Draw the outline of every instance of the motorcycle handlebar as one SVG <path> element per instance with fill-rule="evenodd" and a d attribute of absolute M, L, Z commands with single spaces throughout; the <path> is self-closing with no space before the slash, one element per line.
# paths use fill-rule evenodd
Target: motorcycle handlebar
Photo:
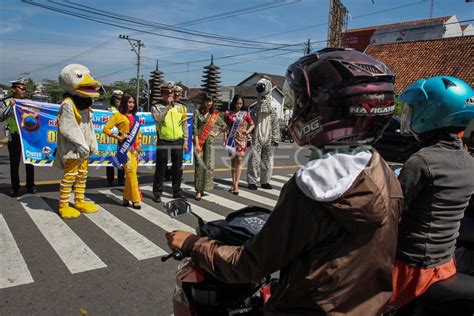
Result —
<path fill-rule="evenodd" d="M 173 252 L 161 257 L 161 261 L 164 262 L 171 258 L 174 258 L 176 260 L 181 261 L 184 257 L 183 253 L 179 250 Z"/>

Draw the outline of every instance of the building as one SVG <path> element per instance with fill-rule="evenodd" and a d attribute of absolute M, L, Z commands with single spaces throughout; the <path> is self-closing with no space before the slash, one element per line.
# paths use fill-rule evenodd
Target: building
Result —
<path fill-rule="evenodd" d="M 461 25 L 455 15 L 428 19 L 410 21 L 392 24 L 373 26 L 354 29 L 348 29 L 343 35 L 343 47 L 353 48 L 363 52 L 371 44 L 384 44 L 411 41 L 428 40 L 462 36 L 469 35 L 473 35 L 474 30 L 471 24 Z"/>
<path fill-rule="evenodd" d="M 384 44 L 371 44 L 366 48 L 366 53 L 382 61 L 390 68 L 394 71 L 396 76 L 395 83 L 396 92 L 399 93 L 407 86 L 418 79 L 435 76 L 446 75 L 457 77 L 465 81 L 472 86 L 474 86 L 474 66 L 473 62 L 474 42 L 474 35 L 469 36 L 453 37 L 429 40 L 423 40 L 408 42 Z"/>
<path fill-rule="evenodd" d="M 474 42 L 474 35 L 464 36 L 396 43 L 384 44 L 370 44 L 366 49 L 366 53 L 382 61 L 395 72 L 395 87 L 397 95 L 410 84 L 420 79 L 434 76 L 447 75 L 459 78 L 465 81 L 472 87 L 474 87 L 474 66 L 473 62 Z M 467 145 L 474 148 L 474 120 L 466 131 L 463 139 Z"/>

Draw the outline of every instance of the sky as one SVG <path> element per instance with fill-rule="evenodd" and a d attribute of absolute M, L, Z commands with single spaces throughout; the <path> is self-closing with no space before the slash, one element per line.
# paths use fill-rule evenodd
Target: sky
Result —
<path fill-rule="evenodd" d="M 274 1 L 210 0 L 182 0 L 178 1 L 122 0 L 109 1 L 71 0 L 0 0 L 0 82 L 5 84 L 19 77 L 29 77 L 38 83 L 45 79 L 56 79 L 62 68 L 71 63 L 79 63 L 88 67 L 95 78 L 107 85 L 120 80 L 126 81 L 136 76 L 136 56 L 127 41 L 119 38 L 121 34 L 140 40 L 146 45 L 141 49 L 141 75 L 147 80 L 158 62 L 166 80 L 181 81 L 189 87 L 197 87 L 201 85 L 203 67 L 210 63 L 210 57 L 214 54 L 214 63 L 221 68 L 221 80 L 223 85 L 236 85 L 254 72 L 261 72 L 284 75 L 287 66 L 303 55 L 304 43 L 310 38 L 313 50 L 324 48 L 326 42 L 329 0 L 278 0 Z M 348 28 L 353 28 L 430 18 L 430 0 L 341 0 L 350 13 Z M 433 0 L 433 17 L 455 15 L 459 21 L 474 19 L 474 3 L 467 3 L 463 0 Z M 37 6 L 32 3 L 89 17 L 109 24 L 83 19 Z"/>

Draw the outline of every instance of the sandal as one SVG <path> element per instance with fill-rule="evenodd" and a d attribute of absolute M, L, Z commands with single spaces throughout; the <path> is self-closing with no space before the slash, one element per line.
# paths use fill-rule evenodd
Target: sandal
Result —
<path fill-rule="evenodd" d="M 141 205 L 139 204 L 137 204 L 133 203 L 132 206 L 133 210 L 134 209 L 140 210 L 141 209 Z"/>
<path fill-rule="evenodd" d="M 130 202 L 129 201 L 125 201 L 125 199 L 122 204 L 124 207 L 129 207 L 130 206 Z"/>
<path fill-rule="evenodd" d="M 195 198 L 196 201 L 200 201 L 201 199 L 201 194 L 200 193 L 196 193 Z"/>

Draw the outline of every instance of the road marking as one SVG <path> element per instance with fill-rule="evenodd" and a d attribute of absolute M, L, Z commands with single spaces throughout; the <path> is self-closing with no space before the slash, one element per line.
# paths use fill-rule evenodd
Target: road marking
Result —
<path fill-rule="evenodd" d="M 133 255 L 136 259 L 141 260 L 152 258 L 165 255 L 167 251 L 165 251 L 113 215 L 98 204 L 99 212 L 90 214 L 83 214 L 87 217 L 115 241 Z"/>
<path fill-rule="evenodd" d="M 168 232 L 176 230 L 182 230 L 190 232 L 195 233 L 195 229 L 177 220 L 172 218 L 158 209 L 148 205 L 145 203 L 141 203 L 141 210 L 137 210 L 130 207 L 128 209 L 152 223 L 158 226 Z M 122 201 L 122 193 L 115 189 L 113 190 L 100 190 L 99 192 L 112 198 L 117 201 L 121 203 Z"/>
<path fill-rule="evenodd" d="M 44 185 L 59 184 L 61 180 L 45 180 L 41 181 L 35 181 L 36 186 L 37 185 Z M 285 166 L 274 166 L 273 168 L 274 170 L 283 169 L 298 168 L 301 166 L 297 165 L 289 165 Z M 229 172 L 232 170 L 229 168 L 217 168 L 213 170 L 215 171 L 213 172 Z M 106 177 L 104 176 L 93 176 L 95 177 L 89 176 L 88 180 L 106 179 Z M 191 173 L 195 173 L 195 172 L 194 168 L 190 169 L 194 166 L 189 166 L 191 167 L 182 171 L 186 174 Z M 154 172 L 140 172 L 140 176 L 154 175 Z M 25 186 L 27 182 L 21 182 L 20 185 Z M 98 166 L 90 166 L 90 168 L 95 167 L 100 167 Z M 247 170 L 247 168 L 242 168 L 242 170 Z"/>
<path fill-rule="evenodd" d="M 213 202 L 224 207 L 232 210 L 236 210 L 244 208 L 249 206 L 226 198 L 221 197 L 221 196 L 206 192 L 206 196 L 202 196 L 202 200 Z M 195 188 L 192 186 L 182 183 L 181 184 L 181 188 L 182 188 L 187 191 L 190 191 L 194 196 L 195 192 Z M 232 194 L 229 192 L 227 192 L 227 194 Z"/>
<path fill-rule="evenodd" d="M 259 187 L 260 192 L 269 193 L 267 194 L 273 195 L 277 197 L 279 197 L 281 192 L 280 190 L 270 189 L 272 190 L 264 189 L 260 189 Z M 241 181 L 239 181 L 239 185 L 240 185 L 243 187 L 247 188 L 248 186 L 247 182 Z M 226 181 L 231 182 L 232 182 L 232 179 L 228 178 L 222 180 Z M 242 192 L 240 189 L 239 192 Z"/>
<path fill-rule="evenodd" d="M 188 201 L 192 206 L 192 211 L 202 218 L 205 221 L 211 221 L 224 219 L 225 217 L 221 215 L 214 212 L 208 210 L 196 204 L 189 201 Z M 173 198 L 164 196 L 162 194 L 161 199 L 163 203 L 166 203 L 170 201 L 174 199 Z M 142 191 L 148 191 L 152 192 L 152 186 L 143 186 L 141 187 Z"/>
<path fill-rule="evenodd" d="M 34 281 L 30 273 L 22 255 L 6 222 L 0 213 L 0 247 L 1 251 L 0 260 L 0 289 L 17 286 L 19 285 L 33 283 Z"/>
<path fill-rule="evenodd" d="M 18 200 L 40 231 L 52 247 L 72 274 L 103 268 L 107 266 L 72 230 L 61 218 L 57 213 L 53 211 L 50 207 L 41 197 L 35 196 L 25 196 Z"/>
<path fill-rule="evenodd" d="M 292 176 L 293 175 L 289 176 L 275 175 L 273 175 L 272 178 L 273 178 L 284 181 L 285 183 L 289 181 Z"/>
<path fill-rule="evenodd" d="M 273 208 L 276 205 L 277 201 L 272 199 L 271 199 L 255 194 L 245 191 L 241 190 L 243 191 L 239 191 L 239 196 L 243 197 L 244 198 L 264 204 Z M 221 184 L 219 183 L 215 183 L 215 187 L 226 191 L 231 188 L 229 187 L 231 186 Z"/>

